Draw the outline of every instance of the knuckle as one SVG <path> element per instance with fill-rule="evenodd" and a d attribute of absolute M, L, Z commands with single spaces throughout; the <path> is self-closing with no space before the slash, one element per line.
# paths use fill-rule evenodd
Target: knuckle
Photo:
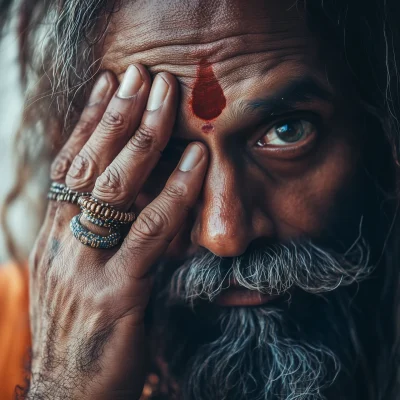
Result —
<path fill-rule="evenodd" d="M 146 152 L 153 148 L 157 140 L 157 130 L 145 124 L 142 124 L 137 130 L 134 136 L 129 140 L 128 145 L 130 148 L 136 152 Z"/>
<path fill-rule="evenodd" d="M 145 239 L 158 237 L 164 229 L 168 224 L 168 218 L 164 212 L 154 207 L 142 211 L 138 218 L 135 222 L 133 226 L 135 231 L 140 237 Z"/>
<path fill-rule="evenodd" d="M 178 201 L 184 199 L 187 195 L 188 190 L 187 189 L 186 185 L 175 183 L 171 183 L 173 184 L 170 184 L 164 188 L 163 194 L 167 199 L 175 201 L 178 200 Z"/>
<path fill-rule="evenodd" d="M 121 189 L 121 185 L 123 185 L 123 178 L 118 168 L 110 164 L 106 169 L 96 180 L 96 190 L 104 191 L 105 190 L 115 190 L 119 191 Z"/>
<path fill-rule="evenodd" d="M 73 159 L 73 155 L 70 150 L 64 149 L 57 156 L 53 162 L 51 166 L 51 179 L 54 180 L 61 180 L 65 178 L 72 163 Z"/>
<path fill-rule="evenodd" d="M 72 188 L 77 189 L 91 185 L 95 178 L 96 174 L 96 164 L 93 159 L 87 151 L 84 150 L 75 157 L 69 170 L 66 179 L 66 184 Z"/>
<path fill-rule="evenodd" d="M 127 126 L 127 122 L 125 116 L 121 113 L 115 110 L 111 110 L 104 113 L 103 117 L 100 122 L 100 126 L 103 131 L 107 132 L 108 135 L 113 133 L 117 134 L 123 130 Z"/>
<path fill-rule="evenodd" d="M 94 190 L 93 192 L 95 196 L 100 198 L 107 202 L 112 199 L 113 203 L 117 202 L 125 196 L 127 191 L 126 188 L 125 179 L 123 174 L 121 174 L 121 169 L 117 166 L 112 164 L 107 167 L 105 171 L 97 178 Z"/>

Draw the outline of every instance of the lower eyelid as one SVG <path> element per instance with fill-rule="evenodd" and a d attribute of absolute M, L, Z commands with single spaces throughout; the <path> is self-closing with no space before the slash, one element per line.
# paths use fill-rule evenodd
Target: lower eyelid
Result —
<path fill-rule="evenodd" d="M 286 160 L 292 160 L 304 156 L 313 149 L 315 144 L 317 143 L 317 139 L 318 135 L 316 133 L 312 134 L 303 141 L 287 146 L 272 145 L 270 146 L 256 147 L 255 149 L 257 154 L 261 157 L 266 158 Z"/>

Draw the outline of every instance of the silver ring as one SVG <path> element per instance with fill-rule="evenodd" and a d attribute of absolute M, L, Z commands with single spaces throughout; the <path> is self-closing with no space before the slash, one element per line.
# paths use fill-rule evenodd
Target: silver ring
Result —
<path fill-rule="evenodd" d="M 74 191 L 69 188 L 64 184 L 56 183 L 58 182 L 53 182 L 49 190 L 47 197 L 50 200 L 61 202 L 68 202 L 74 204 L 78 204 L 79 197 L 91 195 L 90 193 L 84 192 L 78 192 Z"/>
<path fill-rule="evenodd" d="M 121 238 L 121 233 L 113 227 L 110 227 L 110 234 L 106 236 L 102 236 L 94 233 L 82 225 L 80 221 L 82 214 L 80 214 L 73 217 L 70 223 L 70 227 L 74 237 L 78 240 L 83 244 L 92 248 L 107 249 L 117 246 Z"/>

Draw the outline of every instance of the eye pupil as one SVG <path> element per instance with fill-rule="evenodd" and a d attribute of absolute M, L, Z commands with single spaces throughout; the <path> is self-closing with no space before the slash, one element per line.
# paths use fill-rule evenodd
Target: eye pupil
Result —
<path fill-rule="evenodd" d="M 284 124 L 286 125 L 282 125 L 282 126 L 277 128 L 278 133 L 282 134 L 283 133 L 287 132 L 289 129 L 289 128 L 288 124 Z"/>
<path fill-rule="evenodd" d="M 257 143 L 258 146 L 263 147 L 290 147 L 295 143 L 300 144 L 310 137 L 313 138 L 317 135 L 317 130 L 315 125 L 310 121 L 303 119 L 287 119 L 277 124 L 272 126 Z"/>
<path fill-rule="evenodd" d="M 275 127 L 277 136 L 282 140 L 282 141 L 292 143 L 290 142 L 295 142 L 299 140 L 303 137 L 304 133 L 304 127 L 302 123 L 302 121 L 292 121 L 294 122 L 289 122 L 282 125 Z"/>

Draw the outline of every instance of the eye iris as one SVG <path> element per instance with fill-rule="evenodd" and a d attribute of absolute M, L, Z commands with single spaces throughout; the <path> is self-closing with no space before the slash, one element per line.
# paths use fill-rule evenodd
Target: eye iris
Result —
<path fill-rule="evenodd" d="M 298 141 L 304 136 L 304 127 L 302 121 L 297 121 L 299 122 L 290 122 L 280 126 L 277 126 L 276 130 L 276 134 L 282 141 L 290 143 Z"/>

